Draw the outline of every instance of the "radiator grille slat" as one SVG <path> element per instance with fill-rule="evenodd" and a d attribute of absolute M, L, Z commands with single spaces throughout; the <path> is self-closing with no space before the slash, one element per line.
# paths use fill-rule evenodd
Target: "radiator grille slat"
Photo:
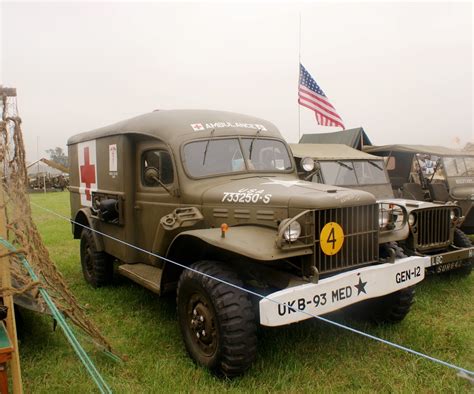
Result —
<path fill-rule="evenodd" d="M 315 251 L 314 255 L 316 267 L 321 274 L 337 271 L 352 267 L 370 264 L 378 261 L 378 230 L 378 204 L 364 206 L 339 208 L 317 211 L 314 212 L 315 234 Z M 330 222 L 336 222 L 343 228 L 344 234 L 344 242 L 339 252 L 333 255 L 325 255 L 320 246 L 320 233 L 324 226 Z"/>
<path fill-rule="evenodd" d="M 429 208 L 420 210 L 416 210 L 417 218 L 417 246 L 421 248 L 426 248 L 428 247 L 433 248 L 446 246 L 450 241 L 450 207 L 437 207 L 435 208 Z"/>

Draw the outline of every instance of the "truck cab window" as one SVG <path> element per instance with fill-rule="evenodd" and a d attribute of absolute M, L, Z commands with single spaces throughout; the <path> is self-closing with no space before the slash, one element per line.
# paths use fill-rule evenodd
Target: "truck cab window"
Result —
<path fill-rule="evenodd" d="M 161 150 L 150 150 L 143 153 L 141 163 L 142 184 L 145 186 L 152 187 L 160 186 L 160 184 L 156 178 L 158 178 L 164 185 L 173 183 L 173 167 L 171 157 L 167 151 Z M 156 173 L 152 170 L 156 170 Z"/>

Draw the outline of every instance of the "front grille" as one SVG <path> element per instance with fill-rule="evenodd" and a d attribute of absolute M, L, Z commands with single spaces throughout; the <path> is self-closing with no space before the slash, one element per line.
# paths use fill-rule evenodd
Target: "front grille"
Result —
<path fill-rule="evenodd" d="M 450 244 L 450 231 L 451 225 L 450 212 L 451 208 L 447 207 L 438 207 L 436 208 L 432 208 L 416 210 L 414 212 L 417 218 L 416 225 L 416 240 L 417 244 L 416 247 L 422 249 L 443 247 Z"/>
<path fill-rule="evenodd" d="M 315 265 L 320 273 L 327 273 L 342 270 L 351 267 L 366 265 L 378 261 L 378 252 L 379 250 L 378 239 L 379 230 L 378 225 L 378 206 L 376 204 L 354 207 L 340 208 L 316 211 L 314 212 L 315 234 Z M 344 241 L 340 250 L 335 255 L 328 255 L 324 253 L 321 247 L 320 235 L 323 228 L 326 224 L 332 222 L 336 222 L 342 227 L 344 234 Z"/>

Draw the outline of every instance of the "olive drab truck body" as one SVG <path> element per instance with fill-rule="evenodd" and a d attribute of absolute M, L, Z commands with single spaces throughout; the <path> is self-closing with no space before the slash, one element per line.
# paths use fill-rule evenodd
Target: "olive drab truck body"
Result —
<path fill-rule="evenodd" d="M 81 238 L 81 263 L 85 279 L 98 288 L 111 280 L 114 261 L 119 273 L 159 294 L 177 292 L 178 318 L 186 349 L 196 362 L 227 376 L 242 374 L 255 358 L 257 323 L 269 326 L 285 325 L 335 310 L 360 301 L 384 301 L 382 310 L 387 311 L 386 296 L 408 291 L 424 277 L 425 258 L 382 259 L 379 255 L 379 207 L 371 193 L 300 181 L 289 148 L 274 125 L 262 119 L 236 113 L 204 110 L 171 110 L 153 112 L 89 132 L 76 135 L 69 139 L 71 213 L 74 238 Z M 264 300 L 248 295 L 241 287 L 266 296 Z M 390 315 L 394 320 L 403 318 L 409 308 L 409 304 L 402 316 Z M 238 287 L 216 281 L 214 276 Z"/>
<path fill-rule="evenodd" d="M 452 202 L 444 203 L 435 203 L 395 197 L 383 159 L 342 144 L 312 144 L 290 144 L 293 154 L 298 163 L 306 157 L 315 160 L 317 169 L 311 173 L 300 172 L 301 176 L 318 183 L 331 184 L 366 191 L 374 195 L 381 204 L 400 206 L 407 210 L 409 232 L 391 231 L 393 241 L 397 241 L 407 255 L 426 255 L 431 258 L 427 261 L 427 267 L 428 272 L 440 273 L 455 270 L 469 274 L 471 270 L 474 253 L 474 249 L 469 240 L 457 227 L 461 226 L 464 219 L 460 207 Z M 387 212 L 387 219 L 391 216 Z"/>

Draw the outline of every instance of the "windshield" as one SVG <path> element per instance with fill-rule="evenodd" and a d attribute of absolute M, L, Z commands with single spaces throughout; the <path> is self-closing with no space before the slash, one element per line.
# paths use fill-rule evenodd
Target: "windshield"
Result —
<path fill-rule="evenodd" d="M 287 171 L 292 169 L 292 163 L 285 144 L 281 141 L 277 140 L 261 138 L 227 138 L 225 139 L 215 139 L 203 140 L 191 142 L 185 145 L 183 150 L 184 156 L 184 164 L 189 175 L 196 177 L 203 177 L 213 175 L 219 175 L 237 172 L 252 172 L 256 171 L 273 172 L 278 172 Z"/>
<path fill-rule="evenodd" d="M 376 160 L 364 161 L 359 160 L 355 161 L 334 161 L 336 162 L 324 161 L 320 162 L 322 175 L 326 184 L 341 186 L 377 184 L 384 184 L 389 183 L 384 170 L 383 161 L 381 160 Z"/>
<path fill-rule="evenodd" d="M 474 157 L 444 157 L 443 160 L 444 165 L 447 176 L 454 176 L 458 177 L 463 176 L 474 176 Z"/>

